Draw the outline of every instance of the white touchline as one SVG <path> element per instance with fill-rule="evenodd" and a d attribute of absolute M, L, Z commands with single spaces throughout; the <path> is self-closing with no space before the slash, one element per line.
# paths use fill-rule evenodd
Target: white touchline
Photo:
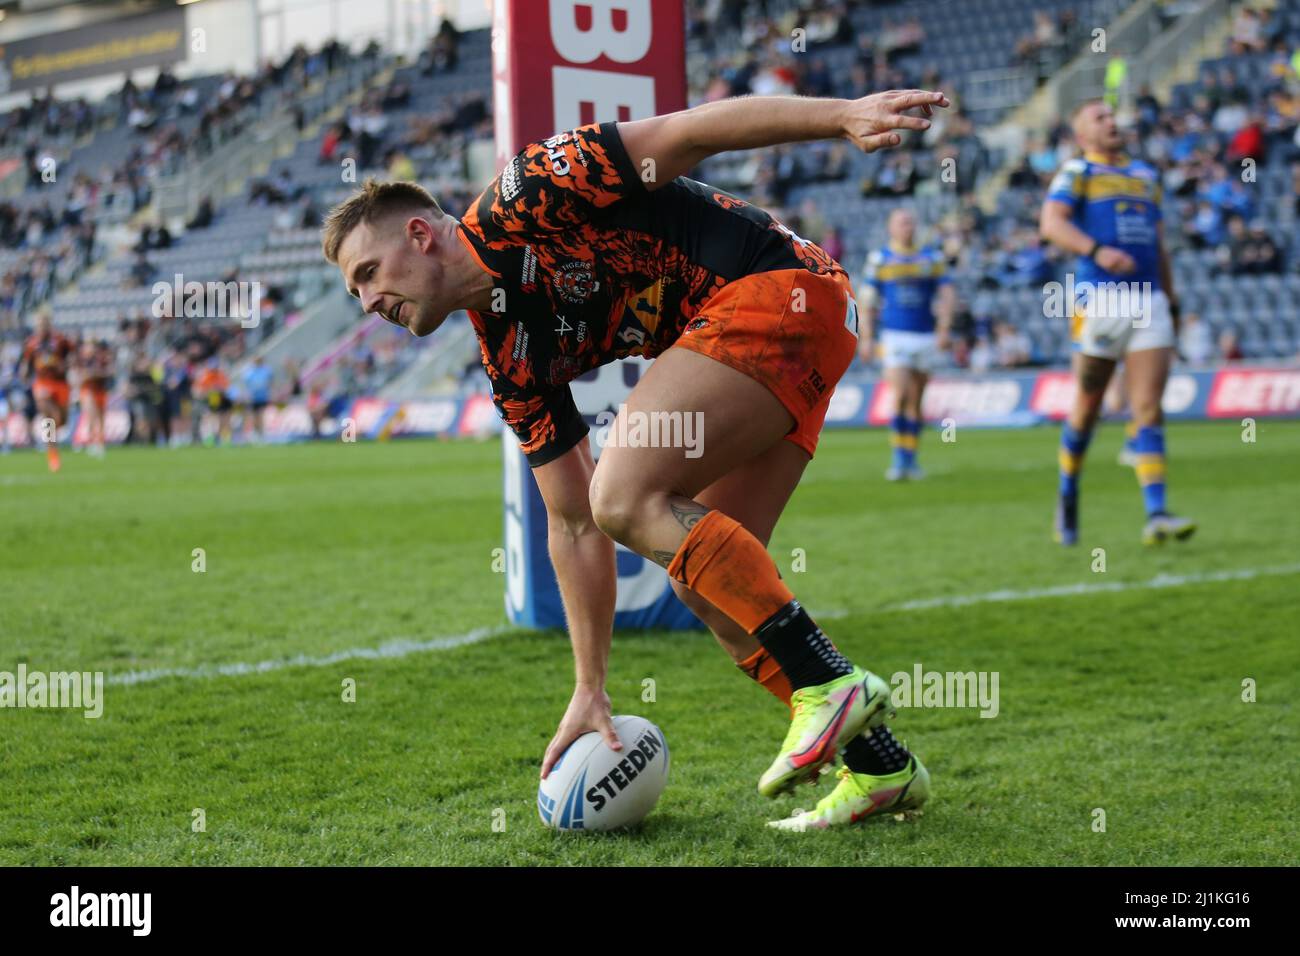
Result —
<path fill-rule="evenodd" d="M 396 639 L 385 643 L 376 648 L 353 648 L 318 657 L 303 655 L 254 663 L 205 664 L 194 668 L 169 668 L 127 672 L 108 676 L 108 685 L 131 685 L 171 678 L 187 678 L 196 679 L 264 673 L 292 667 L 323 667 L 354 659 L 393 659 L 426 652 L 456 648 L 481 642 L 514 629 L 504 626 L 477 628 L 465 634 L 424 640 Z"/>
<path fill-rule="evenodd" d="M 1259 577 L 1288 575 L 1300 573 L 1300 564 L 1251 569 L 1233 569 L 1199 574 L 1177 575 L 1161 574 L 1147 581 L 1083 582 L 1074 584 L 1022 590 L 1001 590 L 972 595 L 945 596 L 916 600 L 874 608 L 825 610 L 810 615 L 815 619 L 835 619 L 853 615 L 959 607 L 978 604 L 1074 596 L 1095 593 L 1167 588 L 1198 584 L 1251 579 Z"/>

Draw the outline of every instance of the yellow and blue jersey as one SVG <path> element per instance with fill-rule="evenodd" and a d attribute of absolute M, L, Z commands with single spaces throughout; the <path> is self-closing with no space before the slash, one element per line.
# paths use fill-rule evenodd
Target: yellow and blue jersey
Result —
<path fill-rule="evenodd" d="M 1148 282 L 1157 290 L 1161 288 L 1158 261 L 1158 224 L 1161 219 L 1162 188 L 1158 171 L 1147 163 L 1122 157 L 1116 166 L 1102 162 L 1099 156 L 1087 155 L 1066 161 L 1050 184 L 1047 199 L 1064 203 L 1071 207 L 1073 224 L 1102 245 L 1121 249 L 1135 260 L 1138 269 L 1132 275 L 1112 275 L 1086 256 L 1078 257 L 1075 274 L 1075 282 Z"/>
<path fill-rule="evenodd" d="M 875 289 L 879 297 L 878 312 L 880 328 L 890 330 L 929 333 L 934 331 L 935 323 L 932 305 L 939 288 L 951 281 L 947 273 L 945 260 L 939 251 L 931 248 L 906 249 L 890 245 L 869 254 L 863 279 Z"/>

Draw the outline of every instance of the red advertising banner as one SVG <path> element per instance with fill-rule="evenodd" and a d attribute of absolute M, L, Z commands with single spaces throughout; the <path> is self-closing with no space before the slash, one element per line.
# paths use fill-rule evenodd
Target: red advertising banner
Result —
<path fill-rule="evenodd" d="M 546 139 L 555 132 L 592 122 L 638 119 L 683 109 L 686 105 L 684 10 L 681 0 L 498 0 L 493 10 L 493 90 L 498 171 L 526 144 Z"/>
<path fill-rule="evenodd" d="M 1300 413 L 1300 368 L 1228 368 L 1219 371 L 1215 379 L 1208 404 L 1207 415 L 1211 418 L 1246 416 L 1295 416 Z"/>

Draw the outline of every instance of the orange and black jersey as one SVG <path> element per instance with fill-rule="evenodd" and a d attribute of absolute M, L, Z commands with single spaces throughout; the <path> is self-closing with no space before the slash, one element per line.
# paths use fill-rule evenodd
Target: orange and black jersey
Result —
<path fill-rule="evenodd" d="M 68 363 L 74 351 L 72 343 L 64 336 L 56 332 L 52 332 L 43 337 L 37 334 L 32 334 L 25 344 L 21 361 L 35 379 L 65 381 Z"/>
<path fill-rule="evenodd" d="M 112 382 L 114 367 L 113 355 L 110 350 L 102 348 L 95 348 L 93 352 L 82 361 L 82 385 L 101 390 L 107 390 Z"/>
<path fill-rule="evenodd" d="M 760 209 L 710 186 L 682 177 L 649 192 L 624 147 L 616 122 L 565 131 L 521 151 L 471 206 L 461 222 L 460 238 L 494 278 L 494 311 L 470 313 L 499 414 L 516 433 L 532 466 L 556 459 L 585 436 L 588 428 L 576 409 L 567 383 L 595 367 L 632 355 L 655 357 L 673 344 L 710 299 L 727 284 L 754 273 L 801 268 L 819 274 L 844 273 L 840 266 L 816 245 L 801 238 Z"/>

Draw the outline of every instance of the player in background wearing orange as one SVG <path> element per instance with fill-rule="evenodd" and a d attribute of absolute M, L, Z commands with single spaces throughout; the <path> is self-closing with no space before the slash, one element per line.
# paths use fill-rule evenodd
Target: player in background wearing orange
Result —
<path fill-rule="evenodd" d="M 82 346 L 80 357 L 81 384 L 79 393 L 81 409 L 87 420 L 86 440 L 88 453 L 93 457 L 103 458 L 104 454 L 105 438 L 104 425 L 109 389 L 111 384 L 113 364 L 113 353 L 105 341 L 95 343 L 87 342 Z"/>
<path fill-rule="evenodd" d="M 73 345 L 67 338 L 53 330 L 49 310 L 44 308 L 37 316 L 34 332 L 25 343 L 21 363 L 21 375 L 24 381 L 30 381 L 42 427 L 41 439 L 49 438 L 46 442 L 47 461 L 50 472 L 57 472 L 61 466 L 57 444 L 58 430 L 66 423 L 70 395 L 67 380 L 67 364 L 73 352 Z M 48 418 L 55 427 L 47 432 L 45 422 Z"/>
<path fill-rule="evenodd" d="M 214 356 L 200 373 L 195 381 L 193 393 L 196 401 L 200 402 L 216 417 L 217 423 L 215 440 L 218 445 L 224 440 L 228 445 L 231 441 L 231 432 L 230 421 L 233 404 L 229 396 L 230 381 L 218 357 Z"/>

